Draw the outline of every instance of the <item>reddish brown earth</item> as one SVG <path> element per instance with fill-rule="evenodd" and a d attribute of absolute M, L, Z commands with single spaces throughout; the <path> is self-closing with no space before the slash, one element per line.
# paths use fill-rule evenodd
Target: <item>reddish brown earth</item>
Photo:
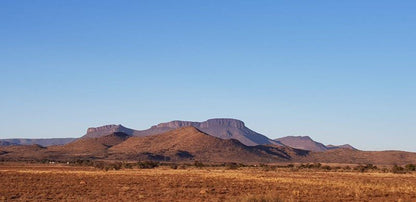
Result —
<path fill-rule="evenodd" d="M 162 134 L 144 137 L 132 137 L 125 141 L 109 149 L 110 157 L 114 159 L 126 158 L 130 160 L 135 160 L 143 158 L 140 154 L 152 154 L 154 157 L 158 156 L 162 160 L 180 161 L 195 160 L 206 162 L 239 162 L 244 163 L 267 162 L 285 162 L 289 161 L 294 157 L 298 157 L 302 152 L 291 148 L 280 146 L 247 146 L 234 139 L 226 140 L 215 137 L 202 132 L 194 127 L 190 126 L 167 132 Z"/>
<path fill-rule="evenodd" d="M 120 161 L 124 160 L 135 161 L 151 160 L 173 162 L 192 162 L 196 160 L 206 163 L 212 163 L 235 162 L 247 164 L 290 162 L 317 163 L 340 163 L 390 165 L 396 164 L 400 165 L 411 164 L 416 164 L 416 153 L 397 151 L 384 151 L 378 152 L 362 151 L 350 149 L 334 149 L 321 152 L 312 152 L 291 148 L 286 146 L 268 145 L 247 146 L 236 140 L 230 139 L 222 139 L 207 134 L 191 126 L 165 132 L 161 134 L 143 137 L 132 137 L 123 133 L 115 133 L 97 138 L 82 138 L 65 145 L 57 146 L 44 147 L 37 145 L 13 146 L 0 146 L 0 161 L 30 161 L 53 160 L 68 161 L 80 159 L 107 160 L 115 160 Z"/>
<path fill-rule="evenodd" d="M 172 170 L 168 168 L 123 170 L 107 172 L 86 167 L 78 167 L 55 165 L 5 164 L 0 162 L 0 200 L 44 201 L 49 200 L 84 201 L 237 201 L 365 201 L 411 201 L 416 199 L 416 174 L 337 172 L 303 171 L 296 172 L 285 169 L 278 169 L 274 171 L 265 171 L 259 168 L 244 168 L 237 170 L 227 170 L 223 168 L 185 169 Z"/>

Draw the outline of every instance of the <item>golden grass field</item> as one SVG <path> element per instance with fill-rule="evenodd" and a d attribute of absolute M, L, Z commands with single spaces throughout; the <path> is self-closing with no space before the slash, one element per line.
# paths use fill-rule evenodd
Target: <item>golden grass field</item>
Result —
<path fill-rule="evenodd" d="M 58 200 L 75 201 L 416 201 L 416 173 L 402 174 L 382 173 L 337 172 L 313 171 L 308 170 L 298 171 L 283 168 L 272 171 L 266 171 L 259 168 L 240 168 L 236 170 L 229 170 L 225 168 L 202 168 L 172 169 L 168 167 L 161 167 L 153 169 L 128 169 L 113 171 L 104 171 L 89 167 L 81 167 L 61 165 L 33 164 L 18 164 L 2 163 L 0 167 L 0 201 L 11 201 L 15 200 L 32 201 Z"/>

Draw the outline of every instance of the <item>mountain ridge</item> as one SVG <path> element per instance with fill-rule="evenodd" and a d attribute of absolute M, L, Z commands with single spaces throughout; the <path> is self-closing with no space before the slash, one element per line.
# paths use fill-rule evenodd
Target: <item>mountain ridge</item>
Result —
<path fill-rule="evenodd" d="M 416 153 L 399 151 L 364 151 L 348 149 L 333 149 L 321 152 L 314 152 L 292 148 L 287 146 L 269 145 L 265 145 L 247 146 L 234 139 L 223 139 L 209 135 L 192 126 L 188 126 L 156 135 L 140 137 L 141 136 L 133 136 L 119 132 L 96 138 L 81 138 L 65 145 L 43 147 L 39 145 L 22 145 L 0 146 L 0 161 L 41 161 L 46 160 L 71 161 L 80 159 L 114 161 L 137 161 L 150 160 L 166 162 L 192 162 L 196 160 L 205 162 L 216 163 L 237 162 L 250 164 L 267 163 L 280 163 L 284 162 L 291 163 L 336 163 L 357 164 L 402 165 L 416 162 Z"/>
<path fill-rule="evenodd" d="M 43 146 L 62 145 L 69 143 L 77 139 L 78 138 L 33 138 L 35 139 L 27 138 L 11 138 L 7 139 L 0 139 L 0 141 L 4 141 L 9 143 L 13 145 L 31 145 L 35 144 Z"/>
<path fill-rule="evenodd" d="M 348 144 L 341 145 L 337 146 L 333 145 L 325 145 L 319 142 L 313 140 L 311 137 L 307 136 L 285 136 L 287 137 L 283 137 L 275 139 L 275 140 L 279 141 L 285 145 L 289 146 L 293 148 L 302 149 L 316 152 L 320 152 L 329 150 L 340 149 L 350 149 L 355 150 L 357 149 Z"/>
<path fill-rule="evenodd" d="M 277 161 L 275 162 L 289 161 L 301 152 L 295 153 L 299 150 L 281 146 L 248 146 L 243 144 L 237 140 L 233 139 L 222 139 L 208 134 L 192 126 L 186 126 L 181 128 L 169 131 L 156 135 L 140 137 L 134 136 L 119 144 L 109 149 L 111 155 L 116 159 L 128 156 L 129 160 L 142 160 L 148 158 L 155 160 L 161 160 L 188 161 L 195 160 L 209 162 L 260 162 Z M 288 154 L 290 151 L 291 155 Z"/>
<path fill-rule="evenodd" d="M 246 127 L 243 121 L 235 119 L 218 118 L 216 119 L 210 119 L 206 121 L 202 122 L 182 121 L 177 120 L 169 122 L 161 123 L 153 126 L 148 129 L 144 130 L 136 130 L 125 127 L 121 125 L 110 125 L 102 126 L 95 128 L 89 128 L 84 136 L 80 138 L 87 138 L 103 136 L 113 132 L 123 132 L 130 135 L 135 136 L 147 136 L 154 135 L 166 132 L 172 130 L 188 126 L 192 126 L 210 135 L 224 139 L 237 139 L 242 143 L 246 145 L 251 146 L 263 144 L 283 145 L 279 142 L 271 139 Z"/>

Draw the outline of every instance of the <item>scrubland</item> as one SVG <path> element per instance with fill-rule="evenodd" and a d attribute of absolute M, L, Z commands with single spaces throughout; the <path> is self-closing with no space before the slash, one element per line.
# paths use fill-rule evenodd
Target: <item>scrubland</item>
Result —
<path fill-rule="evenodd" d="M 150 169 L 142 169 L 134 167 L 130 169 L 124 168 L 117 170 L 105 170 L 87 166 L 71 166 L 60 164 L 44 164 L 0 163 L 0 201 L 22 200 L 27 201 L 62 200 L 71 201 L 416 201 L 416 174 L 412 172 L 399 174 L 367 171 L 363 172 L 355 171 L 316 169 L 302 169 L 271 167 L 215 167 L 181 166 L 177 167 L 167 166 L 161 166 Z"/>

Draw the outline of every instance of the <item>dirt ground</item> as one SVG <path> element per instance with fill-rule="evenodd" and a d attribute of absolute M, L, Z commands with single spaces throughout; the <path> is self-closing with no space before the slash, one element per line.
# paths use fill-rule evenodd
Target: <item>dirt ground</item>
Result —
<path fill-rule="evenodd" d="M 258 168 L 241 168 L 237 170 L 228 170 L 224 168 L 180 169 L 173 169 L 166 167 L 161 167 L 154 169 L 129 169 L 114 171 L 104 171 L 93 168 L 56 165 L 6 164 L 0 164 L 0 201 L 22 200 L 27 201 L 63 200 L 70 201 L 416 201 L 416 174 L 368 173 L 349 172 L 295 171 L 280 169 L 273 171 L 265 171 Z"/>

